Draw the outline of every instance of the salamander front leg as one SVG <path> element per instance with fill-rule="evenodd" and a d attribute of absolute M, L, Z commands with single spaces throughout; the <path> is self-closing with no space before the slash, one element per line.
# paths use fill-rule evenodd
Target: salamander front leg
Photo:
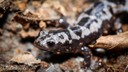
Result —
<path fill-rule="evenodd" d="M 89 48 L 85 46 L 81 48 L 82 54 L 84 55 L 85 67 L 89 68 L 89 67 L 91 63 L 91 52 Z"/>

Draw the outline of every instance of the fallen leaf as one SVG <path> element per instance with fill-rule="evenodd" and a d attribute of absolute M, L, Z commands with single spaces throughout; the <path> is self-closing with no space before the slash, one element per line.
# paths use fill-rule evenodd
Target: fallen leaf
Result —
<path fill-rule="evenodd" d="M 16 55 L 10 60 L 12 62 L 21 63 L 29 65 L 37 64 L 41 62 L 41 60 L 37 60 L 31 53 L 27 52 L 27 53 Z"/>
<path fill-rule="evenodd" d="M 91 47 L 96 48 L 103 48 L 109 50 L 113 49 L 120 50 L 126 48 L 124 49 L 128 48 L 128 31 L 126 32 L 125 32 L 115 35 L 102 36 L 98 39 L 97 40 L 95 44 L 94 45 L 90 45 Z"/>

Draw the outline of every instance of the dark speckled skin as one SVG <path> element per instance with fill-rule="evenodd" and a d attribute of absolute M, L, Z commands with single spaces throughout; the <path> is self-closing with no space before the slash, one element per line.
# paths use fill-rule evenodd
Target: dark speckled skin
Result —
<path fill-rule="evenodd" d="M 101 36 L 104 32 L 104 30 L 106 30 L 111 31 L 114 26 L 115 17 L 114 19 L 113 14 L 113 13 L 111 5 L 103 2 L 98 2 L 94 4 L 92 8 L 81 13 L 76 22 L 77 23 L 76 25 L 72 27 L 68 27 L 67 29 L 55 31 L 46 33 L 42 32 L 41 31 L 39 37 L 35 40 L 34 44 L 40 49 L 53 52 L 56 53 L 58 52 L 63 53 L 81 53 L 85 56 L 84 57 L 86 64 L 86 65 L 84 66 L 89 67 L 91 63 L 91 54 L 90 50 L 87 46 Z M 83 30 L 82 28 L 83 26 Z"/>

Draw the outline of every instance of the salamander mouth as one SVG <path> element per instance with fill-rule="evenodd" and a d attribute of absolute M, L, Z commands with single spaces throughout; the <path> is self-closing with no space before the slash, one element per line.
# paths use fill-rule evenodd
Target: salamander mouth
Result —
<path fill-rule="evenodd" d="M 40 45 L 40 42 L 36 41 L 34 41 L 34 46 L 41 50 L 48 51 L 50 51 L 50 49 Z"/>

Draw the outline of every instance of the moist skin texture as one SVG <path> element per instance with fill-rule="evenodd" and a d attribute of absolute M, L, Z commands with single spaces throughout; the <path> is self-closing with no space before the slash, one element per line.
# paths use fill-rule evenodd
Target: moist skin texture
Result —
<path fill-rule="evenodd" d="M 116 18 L 115 20 L 114 15 L 119 11 L 121 11 L 121 7 L 125 7 L 126 6 L 123 1 L 122 4 L 118 4 L 113 2 L 105 1 L 107 0 L 103 0 L 96 3 L 92 4 L 91 8 L 87 9 L 84 10 L 79 16 L 76 21 L 74 26 L 71 27 L 70 25 L 65 29 L 64 30 L 60 30 L 49 32 L 41 31 L 38 38 L 35 40 L 34 44 L 40 49 L 53 52 L 56 53 L 58 52 L 63 53 L 82 53 L 84 55 L 85 63 L 85 67 L 89 67 L 91 63 L 91 53 L 89 47 L 88 49 L 88 44 L 92 43 L 93 42 L 102 35 L 105 29 L 109 30 L 108 31 L 112 29 L 110 28 L 114 28 L 114 22 L 116 22 Z M 116 29 L 120 31 L 121 30 L 121 26 L 119 22 L 119 27 Z M 118 25 L 117 22 L 116 25 Z M 126 3 L 127 5 L 127 2 Z M 119 7 L 116 7 L 117 6 Z"/>

